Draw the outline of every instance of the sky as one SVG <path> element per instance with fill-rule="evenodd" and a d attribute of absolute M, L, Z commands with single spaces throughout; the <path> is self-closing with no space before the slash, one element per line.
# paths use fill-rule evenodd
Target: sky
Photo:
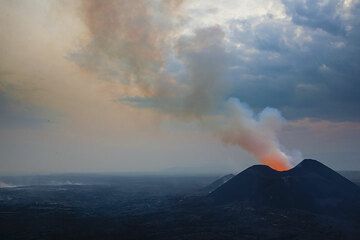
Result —
<path fill-rule="evenodd" d="M 291 168 L 304 158 L 316 159 L 337 170 L 360 170 L 360 0 L 293 0 L 245 0 L 241 1 L 229 0 L 139 0 L 35 1 L 1 0 L 0 8 L 0 173 L 119 172 L 166 172 L 211 173 L 238 172 L 254 164 L 266 164 L 278 170 Z"/>

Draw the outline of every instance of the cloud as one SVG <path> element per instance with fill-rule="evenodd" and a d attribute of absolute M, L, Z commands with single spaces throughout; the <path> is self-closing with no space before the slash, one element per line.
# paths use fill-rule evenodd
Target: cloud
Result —
<path fill-rule="evenodd" d="M 153 125 L 152 121 L 157 121 L 157 117 L 147 111 L 137 111 L 115 101 L 122 90 L 121 85 L 99 79 L 84 71 L 76 64 L 69 60 L 69 55 L 83 43 L 87 41 L 87 32 L 79 15 L 78 9 L 79 3 L 64 4 L 60 2 L 47 3 L 39 1 L 34 3 L 7 2 L 2 4 L 2 11 L 0 24 L 2 28 L 0 42 L 0 81 L 3 111 L 6 111 L 7 118 L 6 122 L 16 118 L 18 123 L 18 127 L 25 127 L 35 123 L 44 124 L 44 128 L 57 127 L 63 130 L 74 129 L 85 134 L 101 134 L 120 135 L 132 130 L 146 128 L 148 124 Z M 145 117 L 130 121 L 134 115 Z M 0 127 L 5 129 L 9 126 L 5 121 Z M 140 119 L 147 119 L 145 122 Z"/>
<path fill-rule="evenodd" d="M 286 8 L 288 15 L 291 16 L 293 22 L 298 25 L 302 25 L 307 26 L 311 28 L 318 29 L 328 32 L 335 35 L 346 35 L 347 27 L 344 21 L 345 16 L 348 6 L 346 6 L 346 1 L 331 0 L 329 1 L 318 1 L 302 0 L 292 1 L 284 0 L 283 2 Z"/>
<path fill-rule="evenodd" d="M 288 161 L 290 157 L 280 149 L 274 129 L 270 131 L 272 136 L 260 133 L 263 124 L 261 119 L 257 121 L 252 114 L 245 114 L 249 110 L 243 110 L 243 104 L 237 104 L 232 108 L 226 109 L 226 105 L 232 102 L 229 98 L 229 82 L 226 78 L 229 68 L 229 52 L 226 48 L 225 31 L 219 26 L 204 27 L 195 29 L 190 33 L 171 38 L 174 29 L 176 17 L 173 10 L 165 12 L 158 12 L 151 3 L 139 0 L 130 2 L 114 1 L 103 2 L 93 1 L 84 1 L 82 11 L 85 23 L 90 32 L 91 39 L 88 45 L 75 54 L 74 60 L 86 69 L 101 75 L 105 73 L 113 79 L 118 80 L 131 89 L 119 98 L 122 103 L 127 103 L 134 107 L 149 108 L 177 119 L 198 120 L 204 124 L 207 131 L 216 132 L 223 141 L 243 148 L 261 162 L 280 170 L 287 169 L 290 165 Z M 217 121 L 216 116 L 227 119 L 228 114 L 241 116 L 242 121 L 226 121 L 230 129 L 237 129 L 230 135 L 228 131 L 222 131 L 222 121 Z M 180 66 L 180 73 L 175 75 L 166 68 L 166 62 L 171 54 Z M 165 25 L 156 21 L 159 15 L 168 17 Z M 160 6 L 167 6 L 167 1 L 159 1 Z M 281 120 L 274 118 L 274 122 Z"/>
<path fill-rule="evenodd" d="M 55 128 L 60 133 L 92 135 L 109 142 L 116 138 L 122 138 L 121 145 L 148 134 L 148 139 L 159 138 L 158 131 L 166 121 L 190 123 L 190 133 L 194 128 L 214 135 L 227 144 L 243 147 L 260 161 L 275 152 L 279 159 L 289 154 L 279 142 L 277 135 L 284 123 L 283 117 L 295 121 L 318 118 L 322 121 L 359 121 L 360 116 L 358 111 L 360 62 L 359 43 L 359 4 L 355 1 L 195 1 L 137 1 L 111 0 L 107 1 L 55 2 L 1 2 L 0 65 L 0 130 L 8 128 L 11 122 L 28 127 L 42 126 L 45 132 Z M 254 146 L 261 145 L 264 152 L 249 147 L 249 142 Z"/>
<path fill-rule="evenodd" d="M 359 41 L 355 41 L 358 37 L 359 27 L 358 20 L 354 16 L 358 15 L 358 5 L 354 4 L 345 7 L 333 1 L 329 1 L 330 6 L 314 1 L 305 1 L 289 2 L 285 1 L 284 5 L 287 10 L 288 18 L 275 18 L 270 15 L 251 18 L 230 20 L 230 39 L 229 44 L 232 48 L 233 56 L 232 78 L 236 87 L 232 96 L 237 96 L 252 105 L 261 108 L 269 105 L 278 108 L 289 118 L 293 119 L 307 117 L 312 117 L 336 120 L 348 120 L 357 121 L 360 117 L 357 111 L 360 93 L 360 87 L 357 78 L 359 71 Z M 332 20 L 348 30 L 342 34 L 332 28 L 321 25 L 311 24 L 304 20 L 303 22 L 297 21 L 295 15 L 303 12 L 299 10 L 290 10 L 299 8 L 310 12 L 306 13 L 306 17 L 317 19 L 320 23 Z M 329 16 L 325 14 L 327 8 L 333 9 Z M 336 16 L 330 16 L 336 12 Z M 320 19 L 326 15 L 326 19 Z M 314 13 L 313 17 L 310 13 Z"/>

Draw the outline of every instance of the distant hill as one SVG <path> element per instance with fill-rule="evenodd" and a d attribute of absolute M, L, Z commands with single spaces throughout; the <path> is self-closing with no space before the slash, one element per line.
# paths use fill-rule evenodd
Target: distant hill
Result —
<path fill-rule="evenodd" d="M 333 215 L 334 214 L 350 213 L 359 216 L 360 196 L 360 187 L 356 185 L 330 168 L 315 160 L 309 159 L 305 159 L 295 167 L 287 171 L 279 172 L 267 166 L 261 165 L 255 165 L 245 170 L 234 177 L 213 192 L 209 194 L 209 198 L 214 200 L 217 203 L 243 202 L 255 206 L 264 206 L 282 208 L 291 208 L 308 210 L 314 212 L 324 213 Z"/>

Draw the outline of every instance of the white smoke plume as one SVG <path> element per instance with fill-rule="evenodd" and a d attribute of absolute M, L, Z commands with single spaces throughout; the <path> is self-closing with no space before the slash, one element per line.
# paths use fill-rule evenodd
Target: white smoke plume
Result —
<path fill-rule="evenodd" d="M 225 143 L 236 145 L 241 147 L 250 153 L 260 162 L 270 166 L 278 170 L 284 170 L 290 168 L 291 157 L 285 154 L 281 149 L 277 137 L 277 133 L 281 128 L 285 122 L 285 119 L 283 118 L 278 110 L 271 108 L 266 108 L 256 116 L 254 115 L 253 111 L 244 104 L 240 103 L 238 99 L 231 99 L 226 103 L 227 114 L 221 127 L 220 136 Z"/>
<path fill-rule="evenodd" d="M 183 119 L 205 122 L 205 129 L 211 131 L 225 143 L 239 146 L 254 156 L 257 160 L 278 170 L 284 170 L 290 167 L 289 161 L 291 157 L 282 151 L 277 137 L 277 133 L 286 121 L 276 109 L 266 108 L 260 114 L 256 115 L 245 105 L 238 100 L 229 97 L 231 86 L 226 79 L 226 75 L 229 68 L 229 61 L 225 43 L 226 39 L 224 31 L 218 26 L 207 27 L 188 33 L 181 28 L 181 23 L 187 20 L 181 13 L 182 1 L 159 0 L 155 1 L 137 0 L 130 1 L 124 0 L 112 0 L 106 1 L 88 0 L 83 2 L 81 14 L 88 29 L 90 38 L 89 43 L 73 55 L 73 59 L 85 69 L 92 71 L 108 81 L 118 82 L 126 89 L 125 93 L 119 97 L 120 101 L 138 107 L 152 108 L 162 113 Z M 173 71 L 168 68 L 172 64 L 178 66 L 178 71 Z"/>

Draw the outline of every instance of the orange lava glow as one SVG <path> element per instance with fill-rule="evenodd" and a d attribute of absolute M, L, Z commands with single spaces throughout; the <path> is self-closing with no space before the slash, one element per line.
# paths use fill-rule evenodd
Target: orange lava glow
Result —
<path fill-rule="evenodd" d="M 262 163 L 278 171 L 284 171 L 289 170 L 290 167 L 287 160 L 280 156 L 274 155 L 269 155 L 259 160 L 262 162 Z"/>

